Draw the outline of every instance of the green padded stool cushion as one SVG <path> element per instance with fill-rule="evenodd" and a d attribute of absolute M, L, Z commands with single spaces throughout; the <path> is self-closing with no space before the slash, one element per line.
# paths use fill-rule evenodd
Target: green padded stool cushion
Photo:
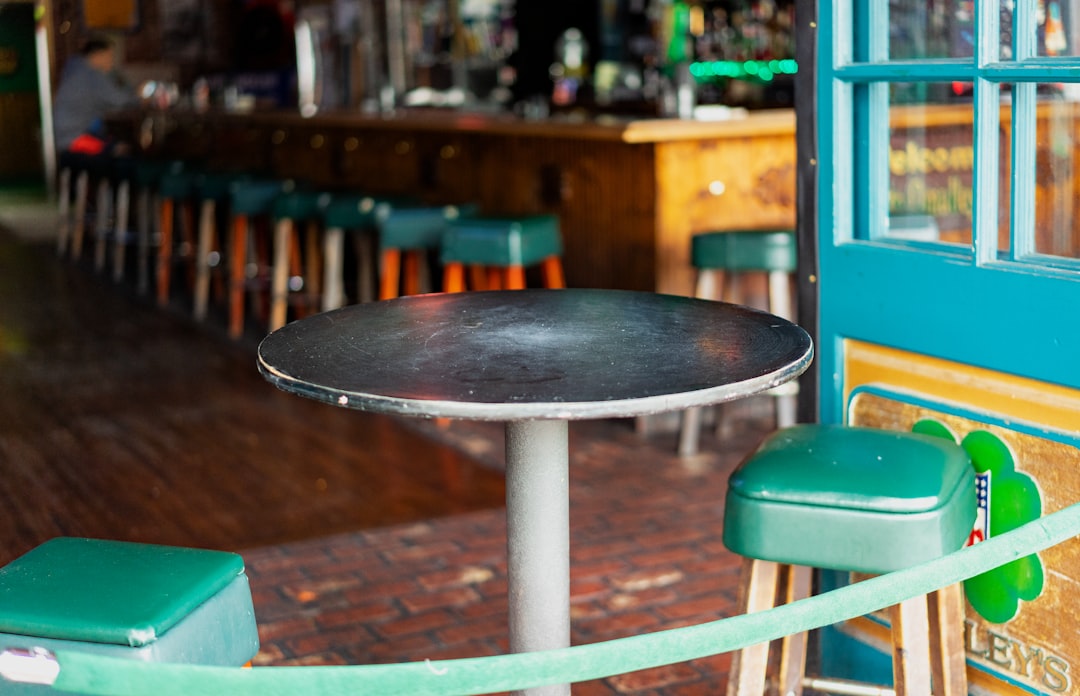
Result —
<path fill-rule="evenodd" d="M 186 169 L 181 166 L 174 166 L 162 173 L 158 181 L 158 192 L 162 197 L 176 199 L 183 199 L 191 197 L 196 191 L 196 186 L 199 176 L 196 172 Z"/>
<path fill-rule="evenodd" d="M 535 264 L 550 256 L 562 254 L 562 243 L 557 216 L 540 215 L 517 218 L 501 218 L 485 217 L 461 218 L 450 223 L 442 239 L 442 263 L 458 262 L 471 265 L 496 266 L 526 266 Z"/>
<path fill-rule="evenodd" d="M 51 651 L 77 651 L 145 661 L 240 667 L 252 659 L 260 646 L 249 584 L 240 556 L 225 552 L 76 538 L 56 538 L 36 548 L 0 569 L 0 647 L 25 649 L 40 648 Z M 52 692 L 48 687 L 34 684 L 8 684 L 0 690 L 12 696 L 33 696 Z"/>
<path fill-rule="evenodd" d="M 306 220 L 321 216 L 323 199 L 325 194 L 309 191 L 292 191 L 282 193 L 274 199 L 272 206 L 272 215 L 277 219 Z"/>
<path fill-rule="evenodd" d="M 748 557 L 783 563 L 871 573 L 885 573 L 928 561 L 961 548 L 970 534 L 976 513 L 974 470 L 964 449 L 943 438 L 897 431 L 830 425 L 801 425 L 775 432 L 731 474 L 726 501 L 723 538 L 728 549 Z"/>
<path fill-rule="evenodd" d="M 416 206 L 416 202 L 406 198 L 390 197 L 378 197 L 356 194 L 336 194 L 325 194 L 325 199 L 321 204 L 324 225 L 328 228 L 357 229 L 375 226 L 377 220 L 376 213 L 377 209 L 382 209 L 384 218 L 393 207 Z"/>
<path fill-rule="evenodd" d="M 443 232 L 448 221 L 473 213 L 474 206 L 400 207 L 389 205 L 376 206 L 376 219 L 378 227 L 380 247 L 385 248 L 408 250 L 433 249 L 439 246 Z"/>
<path fill-rule="evenodd" d="M 234 180 L 228 189 L 232 215 L 243 215 L 252 216 L 270 213 L 276 198 L 281 194 L 293 190 L 292 182 L 286 181 L 262 180 Z"/>
<path fill-rule="evenodd" d="M 216 202 L 224 202 L 230 198 L 233 185 L 238 182 L 247 181 L 251 179 L 247 174 L 226 172 L 204 172 L 199 173 L 196 178 L 196 192 L 198 197 L 203 200 L 212 200 Z"/>
<path fill-rule="evenodd" d="M 696 268 L 735 271 L 778 271 L 795 272 L 797 265 L 797 248 L 794 231 L 738 231 L 702 233 L 692 237 L 691 262 Z"/>
<path fill-rule="evenodd" d="M 157 185 L 160 181 L 163 175 L 169 172 L 173 172 L 182 171 L 184 167 L 183 163 L 179 161 L 165 160 L 145 160 L 141 159 L 136 161 L 133 177 L 135 182 L 140 186 L 148 187 Z"/>

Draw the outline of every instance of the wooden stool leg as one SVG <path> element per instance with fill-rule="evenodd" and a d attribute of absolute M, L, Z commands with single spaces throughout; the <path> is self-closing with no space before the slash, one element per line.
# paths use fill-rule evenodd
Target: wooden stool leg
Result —
<path fill-rule="evenodd" d="M 95 220 L 95 230 L 94 271 L 100 273 L 105 269 L 107 236 L 106 231 L 111 204 L 111 184 L 105 176 L 98 180 L 96 192 L 97 210 Z"/>
<path fill-rule="evenodd" d="M 402 267 L 403 283 L 402 289 L 404 295 L 415 295 L 420 294 L 420 254 L 423 252 L 416 250 L 408 250 L 404 252 Z"/>
<path fill-rule="evenodd" d="M 322 267 L 323 260 L 320 245 L 320 233 L 318 224 L 313 221 L 308 221 L 305 232 L 305 248 L 303 260 L 304 268 L 304 287 L 306 296 L 305 313 L 313 313 L 318 311 L 320 301 L 323 290 L 322 277 Z"/>
<path fill-rule="evenodd" d="M 275 224 L 273 251 L 274 257 L 271 290 L 271 307 L 269 327 L 271 331 L 284 326 L 286 321 L 289 289 L 288 285 L 290 268 L 291 246 L 293 234 L 293 222 L 288 219 L 281 219 Z"/>
<path fill-rule="evenodd" d="M 58 185 L 59 197 L 59 211 L 58 215 L 59 221 L 57 241 L 57 253 L 61 258 L 66 254 L 70 240 L 71 234 L 71 169 L 66 167 L 60 170 Z"/>
<path fill-rule="evenodd" d="M 890 608 L 890 615 L 892 639 L 894 688 L 897 696 L 921 696 L 931 693 L 931 675 L 929 626 L 927 596 L 919 596 L 901 603 Z"/>
<path fill-rule="evenodd" d="M 468 282 L 469 288 L 476 291 L 491 290 L 499 289 L 501 286 L 501 280 L 496 269 L 488 269 L 478 264 L 473 264 L 468 267 Z M 488 270 L 494 270 L 495 274 L 493 278 L 488 272 Z"/>
<path fill-rule="evenodd" d="M 149 288 L 149 277 L 150 219 L 151 191 L 145 187 L 140 187 L 136 199 L 136 246 L 137 252 L 136 269 L 136 290 L 139 295 L 145 295 Z"/>
<path fill-rule="evenodd" d="M 211 272 L 210 257 L 215 224 L 216 204 L 214 200 L 209 198 L 202 201 L 200 208 L 200 214 L 195 261 L 196 275 L 194 293 L 194 308 L 193 315 L 196 321 L 202 321 L 206 318 L 209 300 L 210 276 Z"/>
<path fill-rule="evenodd" d="M 229 252 L 230 258 L 229 303 L 229 335 L 233 338 L 239 338 L 243 335 L 244 321 L 244 292 L 246 281 L 248 222 L 246 216 L 236 216 L 233 221 L 232 230 L 232 239 Z"/>
<path fill-rule="evenodd" d="M 71 245 L 71 256 L 76 259 L 81 258 L 83 243 L 85 235 L 85 223 L 89 182 L 89 176 L 87 172 L 83 171 L 76 176 L 75 195 L 74 224 Z"/>
<path fill-rule="evenodd" d="M 966 696 L 968 692 L 967 688 L 964 631 L 965 608 L 962 585 L 958 583 L 944 588 L 929 595 L 930 644 L 933 686 L 935 696 Z"/>
<path fill-rule="evenodd" d="M 338 227 L 326 229 L 323 237 L 324 277 L 321 310 L 326 311 L 338 308 L 344 305 L 343 275 L 343 260 L 344 230 Z"/>
<path fill-rule="evenodd" d="M 782 318 L 793 320 L 794 316 L 790 278 L 790 274 L 785 271 L 772 271 L 768 273 L 769 312 Z M 785 428 L 794 425 L 797 419 L 797 402 L 798 384 L 795 380 L 771 392 L 776 400 L 776 422 L 777 428 Z"/>
<path fill-rule="evenodd" d="M 164 198 L 161 203 L 160 216 L 160 238 L 157 259 L 157 301 L 159 306 L 164 306 L 168 304 L 171 280 L 171 272 L 173 237 L 174 212 L 174 202 L 172 198 Z"/>
<path fill-rule="evenodd" d="M 357 260 L 358 264 L 357 273 L 357 298 L 359 302 L 369 302 L 375 300 L 375 294 L 373 290 L 376 286 L 375 260 L 376 256 L 376 241 L 375 234 L 367 229 L 356 235 Z"/>
<path fill-rule="evenodd" d="M 505 289 L 510 290 L 516 290 L 525 289 L 526 285 L 524 267 L 516 265 L 507 267 L 504 275 Z"/>
<path fill-rule="evenodd" d="M 740 592 L 739 613 L 749 613 L 767 610 L 775 606 L 779 577 L 780 566 L 776 563 L 754 559 L 744 559 Z M 760 696 L 765 693 L 766 677 L 769 648 L 769 643 L 762 643 L 744 648 L 733 655 L 727 691 L 727 696 Z"/>
<path fill-rule="evenodd" d="M 180 234 L 181 242 L 180 247 L 181 259 L 185 264 L 185 275 L 187 286 L 192 292 L 196 281 L 197 269 L 192 262 L 197 244 L 197 232 L 194 217 L 193 202 L 189 200 L 181 202 L 180 213 L 181 225 Z"/>
<path fill-rule="evenodd" d="M 398 291 L 400 279 L 401 251 L 395 248 L 387 248 L 382 251 L 380 265 L 380 289 L 379 300 L 392 299 L 398 297 Z"/>
<path fill-rule="evenodd" d="M 444 286 L 444 292 L 461 292 L 465 290 L 464 273 L 464 266 L 460 263 L 454 262 L 446 265 L 443 270 Z"/>
<path fill-rule="evenodd" d="M 541 265 L 541 274 L 545 288 L 560 289 L 565 288 L 565 279 L 561 259 L 557 256 L 551 256 L 544 259 Z"/>
<path fill-rule="evenodd" d="M 693 407 L 684 411 L 681 418 L 678 451 L 678 456 L 687 457 L 696 455 L 699 450 L 700 430 L 703 417 L 702 407 Z M 700 269 L 697 275 L 695 297 L 706 299 L 713 299 L 716 295 L 717 276 L 719 272 L 708 269 Z M 713 408 L 722 408 L 720 405 Z"/>
<path fill-rule="evenodd" d="M 785 636 L 781 642 L 780 681 L 779 693 L 785 696 L 801 696 L 806 666 L 808 635 L 804 632 Z M 792 603 L 809 597 L 812 589 L 812 568 L 805 566 L 787 565 L 788 575 L 784 603 Z"/>
<path fill-rule="evenodd" d="M 114 282 L 122 282 L 126 258 L 126 248 L 130 202 L 130 181 L 124 180 L 118 184 L 116 195 L 116 217 L 114 229 L 114 237 L 113 278 Z"/>

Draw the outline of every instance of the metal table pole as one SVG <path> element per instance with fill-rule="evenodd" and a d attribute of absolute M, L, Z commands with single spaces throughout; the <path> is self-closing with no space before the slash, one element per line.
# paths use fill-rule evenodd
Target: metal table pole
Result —
<path fill-rule="evenodd" d="M 506 425 L 506 474 L 509 619 L 510 649 L 514 653 L 566 647 L 570 646 L 568 431 L 568 422 L 560 420 L 509 421 Z M 522 692 L 532 696 L 566 696 L 571 692 L 568 683 L 535 688 Z"/>

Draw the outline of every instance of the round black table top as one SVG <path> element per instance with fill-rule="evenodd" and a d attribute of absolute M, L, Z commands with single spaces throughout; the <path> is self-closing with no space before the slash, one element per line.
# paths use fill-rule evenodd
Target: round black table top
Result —
<path fill-rule="evenodd" d="M 258 365 L 265 377 L 283 390 L 341 406 L 384 413 L 484 420 L 575 419 L 639 416 L 726 401 L 754 394 L 793 379 L 808 367 L 813 351 L 811 339 L 803 329 L 774 315 L 731 304 L 653 293 L 612 290 L 567 289 L 563 290 L 526 290 L 423 295 L 349 306 L 293 322 L 267 336 L 258 347 Z"/>

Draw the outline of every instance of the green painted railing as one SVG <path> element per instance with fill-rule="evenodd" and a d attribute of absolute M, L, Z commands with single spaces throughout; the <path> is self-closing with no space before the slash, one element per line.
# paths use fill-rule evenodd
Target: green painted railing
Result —
<path fill-rule="evenodd" d="M 60 671 L 53 689 L 87 695 L 114 696 L 187 696 L 191 694 L 228 694 L 232 696 L 267 696 L 383 694 L 424 695 L 479 694 L 520 689 L 547 684 L 585 681 L 715 655 L 791 634 L 841 622 L 950 585 L 1080 535 L 1080 503 L 984 542 L 916 567 L 876 577 L 770 610 L 677 629 L 551 651 L 453 660 L 362 666 L 274 667 L 242 669 L 138 662 L 77 652 L 58 652 Z"/>

